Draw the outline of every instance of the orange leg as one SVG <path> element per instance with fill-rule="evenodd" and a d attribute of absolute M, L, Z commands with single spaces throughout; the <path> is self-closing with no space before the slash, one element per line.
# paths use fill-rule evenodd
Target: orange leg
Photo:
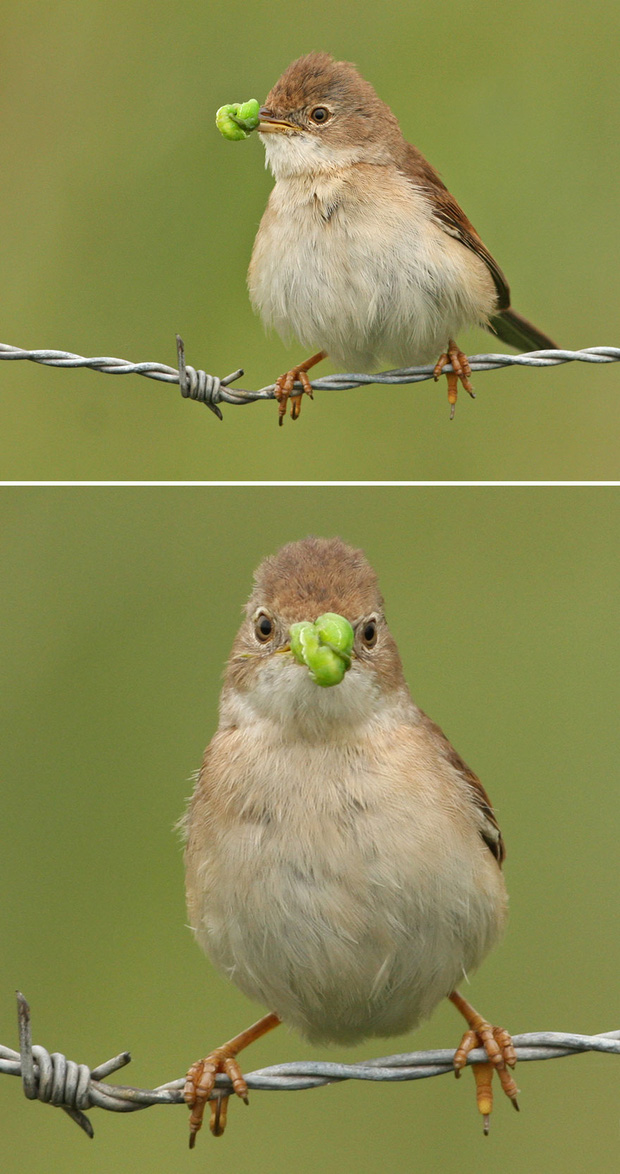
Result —
<path fill-rule="evenodd" d="M 304 392 L 313 400 L 313 391 L 307 375 L 308 370 L 328 356 L 326 351 L 320 351 L 311 357 L 282 375 L 275 382 L 275 396 L 279 404 L 279 425 L 282 425 L 286 411 L 287 403 L 290 397 L 291 405 L 290 415 L 293 420 L 297 419 L 301 410 L 301 400 Z M 294 385 L 295 381 L 302 382 L 303 392 L 294 392 Z"/>
<path fill-rule="evenodd" d="M 448 399 L 450 406 L 450 419 L 454 418 L 458 392 L 458 379 L 472 398 L 476 398 L 469 379 L 471 369 L 467 358 L 454 341 L 450 338 L 447 351 L 441 354 L 434 368 L 434 380 L 438 381 L 443 369 L 449 363 L 453 366 L 453 371 L 446 374 L 448 385 Z"/>
<path fill-rule="evenodd" d="M 470 1052 L 478 1047 L 484 1048 L 488 1058 L 488 1063 L 472 1065 L 475 1079 L 478 1109 L 483 1116 L 485 1135 L 489 1130 L 489 1118 L 493 1102 L 491 1083 L 493 1072 L 497 1073 L 501 1086 L 517 1111 L 519 1107 L 517 1099 L 518 1089 L 507 1068 L 514 1068 L 516 1061 L 516 1055 L 510 1034 L 503 1028 L 494 1027 L 480 1016 L 475 1009 L 455 990 L 449 997 L 469 1025 L 469 1030 L 464 1034 L 454 1057 L 455 1076 L 459 1076 Z"/>
<path fill-rule="evenodd" d="M 236 1059 L 238 1053 L 270 1030 L 279 1025 L 281 1021 L 277 1015 L 272 1013 L 265 1016 L 247 1029 L 210 1053 L 207 1057 L 194 1063 L 188 1071 L 184 1091 L 184 1099 L 191 1111 L 189 1144 L 190 1148 L 194 1147 L 197 1134 L 201 1127 L 206 1104 L 214 1090 L 217 1073 L 224 1073 L 229 1076 L 235 1093 L 247 1104 L 248 1100 L 248 1088 Z M 210 1127 L 213 1134 L 220 1137 L 223 1133 L 226 1123 L 229 1093 L 218 1094 L 212 1099 Z"/>

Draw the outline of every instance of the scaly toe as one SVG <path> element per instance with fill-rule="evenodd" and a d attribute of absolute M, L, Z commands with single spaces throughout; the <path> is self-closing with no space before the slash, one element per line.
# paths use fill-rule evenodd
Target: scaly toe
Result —
<path fill-rule="evenodd" d="M 492 1078 L 494 1069 L 491 1063 L 485 1064 L 473 1064 L 472 1069 L 476 1086 L 476 1093 L 477 1107 L 483 1118 L 483 1133 L 488 1136 L 490 1125 L 490 1116 L 493 1106 Z"/>
<path fill-rule="evenodd" d="M 464 388 L 472 398 L 476 397 L 469 379 L 471 372 L 471 368 L 466 355 L 458 349 L 450 350 L 449 357 L 454 371 Z"/>
<path fill-rule="evenodd" d="M 282 426 L 286 413 L 289 396 L 289 392 L 286 387 L 287 381 L 287 374 L 285 373 L 276 380 L 274 391 L 274 396 L 278 403 L 278 420 L 279 426 Z"/>
<path fill-rule="evenodd" d="M 506 1029 L 495 1027 L 493 1030 L 494 1037 L 502 1053 L 505 1062 L 509 1067 L 514 1068 L 517 1062 L 517 1058 L 513 1043 L 512 1038 Z"/>
<path fill-rule="evenodd" d="M 445 365 L 447 365 L 450 360 L 447 352 L 443 352 L 439 357 L 435 366 L 433 374 L 434 381 L 437 383 Z"/>

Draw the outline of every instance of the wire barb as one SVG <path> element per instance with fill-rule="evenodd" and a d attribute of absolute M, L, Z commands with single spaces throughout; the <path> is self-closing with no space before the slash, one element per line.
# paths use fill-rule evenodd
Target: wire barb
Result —
<path fill-rule="evenodd" d="M 13 360 L 25 359 L 53 367 L 77 368 L 84 367 L 107 374 L 137 374 L 164 382 L 179 384 L 183 397 L 203 403 L 221 420 L 223 416 L 218 405 L 223 402 L 236 406 L 275 398 L 275 383 L 256 390 L 229 387 L 245 373 L 240 369 L 221 379 L 186 364 L 183 340 L 177 335 L 178 368 L 155 362 L 132 363 L 126 360 L 112 357 L 85 358 L 70 352 L 51 350 L 28 350 L 0 343 L 0 359 Z M 620 347 L 599 346 L 575 350 L 544 350 L 514 355 L 493 353 L 471 356 L 468 360 L 472 372 L 495 370 L 510 366 L 551 367 L 575 361 L 600 364 L 620 361 Z M 310 382 L 313 390 L 344 390 L 375 384 L 397 386 L 421 382 L 433 378 L 435 367 L 429 366 L 401 368 L 375 374 L 345 373 L 326 376 Z M 445 374 L 452 373 L 452 365 L 448 364 L 442 369 Z M 302 385 L 296 381 L 293 390 L 303 391 Z"/>
<path fill-rule="evenodd" d="M 184 398 L 190 398 L 203 403 L 221 420 L 223 420 L 222 412 L 217 405 L 223 397 L 222 388 L 227 386 L 243 375 L 244 371 L 240 369 L 221 379 L 186 364 L 184 342 L 178 333 L 176 336 L 179 371 L 179 382 L 181 393 Z"/>
<path fill-rule="evenodd" d="M 124 1052 L 93 1069 L 70 1061 L 61 1053 L 48 1053 L 46 1049 L 31 1042 L 30 1008 L 23 995 L 17 991 L 20 1052 L 0 1045 L 0 1073 L 21 1077 L 26 1097 L 43 1101 L 63 1109 L 90 1137 L 95 1136 L 91 1123 L 83 1110 L 97 1107 L 116 1112 L 132 1112 L 157 1104 L 184 1104 L 185 1076 L 150 1089 L 104 1084 L 103 1079 L 131 1061 L 130 1052 Z M 244 1076 L 249 1089 L 268 1091 L 291 1091 L 317 1087 L 352 1079 L 387 1082 L 398 1082 L 428 1078 L 453 1072 L 454 1049 L 436 1050 L 397 1054 L 352 1064 L 323 1061 L 302 1061 L 269 1066 Z M 524 1033 L 512 1037 L 518 1062 L 560 1058 L 585 1052 L 599 1052 L 620 1055 L 620 1029 L 592 1036 L 557 1032 Z M 232 1090 L 230 1078 L 218 1074 L 212 1099 Z M 487 1058 L 484 1050 L 478 1047 L 468 1054 L 466 1064 L 483 1064 Z"/>

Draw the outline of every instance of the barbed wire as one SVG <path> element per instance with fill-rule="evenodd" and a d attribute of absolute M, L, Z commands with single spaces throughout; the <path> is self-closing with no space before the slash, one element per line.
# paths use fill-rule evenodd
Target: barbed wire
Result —
<path fill-rule="evenodd" d="M 136 374 L 168 383 L 179 384 L 183 397 L 201 402 L 222 420 L 219 404 L 241 405 L 275 398 L 275 383 L 256 390 L 229 387 L 245 373 L 241 368 L 222 378 L 208 374 L 185 363 L 184 344 L 177 334 L 178 368 L 155 362 L 132 363 L 126 360 L 107 356 L 86 358 L 70 352 L 53 350 L 28 350 L 0 343 L 0 359 L 33 361 L 47 366 L 69 368 L 89 368 L 102 373 L 118 375 Z M 575 361 L 590 363 L 607 363 L 620 361 L 620 347 L 598 346 L 575 350 L 543 350 L 514 355 L 491 353 L 471 356 L 468 360 L 473 373 L 515 366 L 547 368 Z M 374 384 L 393 385 L 413 384 L 433 378 L 434 365 L 400 368 L 375 374 L 345 373 L 326 376 L 311 381 L 312 390 L 345 390 Z M 449 363 L 442 369 L 445 375 L 453 370 Z M 303 386 L 296 381 L 295 389 L 301 391 Z"/>
<path fill-rule="evenodd" d="M 96 1107 L 116 1112 L 132 1112 L 158 1104 L 182 1104 L 185 1076 L 148 1089 L 102 1083 L 105 1078 L 129 1063 L 132 1055 L 126 1051 L 93 1068 L 69 1060 L 61 1053 L 49 1053 L 44 1047 L 32 1044 L 29 1004 L 21 993 L 17 992 L 20 1051 L 0 1045 L 0 1073 L 21 1077 L 24 1094 L 29 1099 L 37 1099 L 63 1109 L 90 1137 L 94 1136 L 92 1125 L 84 1110 Z M 387 1056 L 351 1064 L 323 1061 L 298 1061 L 269 1066 L 244 1075 L 248 1089 L 266 1091 L 298 1091 L 353 1079 L 369 1081 L 398 1082 L 422 1079 L 453 1072 L 453 1049 L 436 1049 Z M 620 1055 L 620 1029 L 594 1035 L 554 1032 L 532 1032 L 511 1036 L 519 1062 L 555 1059 L 587 1052 L 599 1052 Z M 228 1076 L 218 1074 L 212 1099 L 233 1090 Z M 487 1059 L 485 1050 L 478 1048 L 468 1054 L 466 1064 L 484 1063 Z"/>

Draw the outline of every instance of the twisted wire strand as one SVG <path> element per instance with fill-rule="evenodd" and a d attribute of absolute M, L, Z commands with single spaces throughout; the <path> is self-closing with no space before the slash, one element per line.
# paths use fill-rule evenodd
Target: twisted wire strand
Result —
<path fill-rule="evenodd" d="M 95 1107 L 117 1112 L 132 1112 L 158 1104 L 183 1104 L 184 1077 L 147 1089 L 103 1083 L 104 1079 L 130 1062 L 131 1054 L 125 1051 L 94 1068 L 67 1060 L 62 1053 L 49 1053 L 41 1046 L 32 1044 L 29 1006 L 23 995 L 17 991 L 20 1052 L 0 1044 L 0 1073 L 21 1077 L 24 1094 L 29 1099 L 38 1099 L 63 1109 L 90 1137 L 94 1136 L 93 1126 L 83 1110 Z M 249 1089 L 267 1091 L 297 1091 L 353 1079 L 369 1081 L 398 1082 L 428 1078 L 453 1072 L 454 1049 L 437 1049 L 410 1053 L 401 1053 L 351 1064 L 323 1061 L 300 1061 L 269 1066 L 244 1075 Z M 620 1029 L 595 1035 L 555 1032 L 534 1032 L 514 1035 L 512 1039 L 519 1062 L 555 1059 L 587 1052 L 597 1052 L 620 1055 Z M 213 1098 L 233 1089 L 228 1076 L 218 1074 Z M 483 1063 L 488 1057 L 480 1047 L 467 1055 L 467 1064 Z"/>
<path fill-rule="evenodd" d="M 103 373 L 116 375 L 137 374 L 164 382 L 179 384 L 182 396 L 205 404 L 219 419 L 223 418 L 218 404 L 241 405 L 275 398 L 275 383 L 256 390 L 229 387 L 245 373 L 241 368 L 222 379 L 186 364 L 183 341 L 177 334 L 178 368 L 155 362 L 132 363 L 126 360 L 107 356 L 86 358 L 69 352 L 53 350 L 28 350 L 0 343 L 0 359 L 14 360 L 25 359 L 53 367 L 77 368 L 86 367 Z M 472 372 L 488 371 L 513 366 L 548 368 L 575 361 L 590 363 L 607 363 L 620 361 L 620 347 L 598 346 L 575 350 L 544 350 L 514 355 L 492 353 L 470 356 L 469 361 Z M 434 366 L 400 368 L 376 374 L 351 373 L 335 374 L 315 379 L 310 383 L 314 390 L 345 390 L 374 384 L 393 385 L 413 384 L 433 378 Z M 443 369 L 444 374 L 453 371 L 449 363 Z M 294 389 L 303 390 L 297 381 Z"/>

